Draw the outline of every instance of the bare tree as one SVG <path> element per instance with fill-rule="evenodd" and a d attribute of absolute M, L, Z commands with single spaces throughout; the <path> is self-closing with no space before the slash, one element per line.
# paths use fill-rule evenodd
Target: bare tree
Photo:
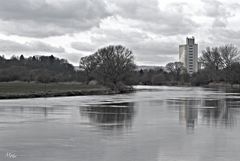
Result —
<path fill-rule="evenodd" d="M 111 46 L 105 47 L 100 49 L 92 55 L 91 56 L 82 58 L 80 62 L 80 67 L 86 71 L 86 72 L 90 72 L 94 77 L 97 80 L 102 83 L 106 85 L 110 85 L 112 87 L 110 88 L 115 88 L 117 84 L 117 83 L 126 81 L 129 77 L 131 73 L 135 68 L 135 65 L 133 59 L 134 59 L 132 51 L 127 48 L 120 45 L 115 46 L 109 45 Z"/>
<path fill-rule="evenodd" d="M 239 61 L 240 52 L 239 51 L 237 47 L 236 47 L 232 44 L 229 44 L 219 47 L 220 53 L 222 58 L 222 62 L 225 68 L 228 68 L 229 67 L 234 63 L 238 61 Z"/>
<path fill-rule="evenodd" d="M 209 82 L 214 81 L 214 82 L 219 81 L 220 77 L 220 72 L 223 67 L 223 61 L 218 47 L 212 47 L 214 48 L 207 47 L 206 49 L 202 51 L 202 57 L 201 55 L 200 60 L 203 64 L 205 68 L 205 72 L 206 70 L 208 74 L 208 80 Z"/>
<path fill-rule="evenodd" d="M 182 62 L 171 62 L 170 64 L 169 62 L 166 66 L 166 68 L 170 73 L 174 74 L 173 75 L 177 82 L 178 80 L 179 82 L 181 72 L 184 70 L 184 67 Z"/>
<path fill-rule="evenodd" d="M 238 49 L 233 44 L 230 44 L 226 45 L 219 47 L 220 53 L 221 53 L 222 61 L 224 68 L 223 72 L 224 72 L 225 77 L 225 81 L 229 83 L 232 83 L 233 81 L 234 76 L 232 75 L 234 75 L 232 69 L 233 64 L 239 61 L 239 57 L 240 53 Z"/>
<path fill-rule="evenodd" d="M 94 70 L 95 70 L 98 63 L 97 61 L 99 60 L 96 58 L 96 55 L 91 55 L 89 56 L 83 57 L 80 59 L 79 68 L 81 69 L 85 72 L 86 76 L 86 82 L 88 83 L 91 79 L 92 76 L 93 78 Z"/>
<path fill-rule="evenodd" d="M 202 51 L 202 56 L 200 57 L 200 61 L 202 62 L 206 69 L 207 68 L 217 70 L 221 69 L 223 65 L 221 56 L 218 48 L 216 47 L 212 48 L 208 47 L 206 49 Z"/>

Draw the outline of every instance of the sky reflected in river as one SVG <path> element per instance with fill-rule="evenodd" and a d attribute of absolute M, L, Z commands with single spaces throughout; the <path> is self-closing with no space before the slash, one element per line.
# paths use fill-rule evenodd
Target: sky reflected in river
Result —
<path fill-rule="evenodd" d="M 229 90 L 204 88 L 194 87 L 156 87 L 138 86 L 138 91 L 134 93 L 108 96 L 91 96 L 48 98 L 10 100 L 0 100 L 0 161 L 11 160 L 9 154 L 17 155 L 13 160 L 22 161 L 95 161 L 175 161 L 237 161 L 240 157 L 240 137 L 239 139 L 240 128 L 239 124 L 240 118 L 240 96 L 238 92 Z"/>

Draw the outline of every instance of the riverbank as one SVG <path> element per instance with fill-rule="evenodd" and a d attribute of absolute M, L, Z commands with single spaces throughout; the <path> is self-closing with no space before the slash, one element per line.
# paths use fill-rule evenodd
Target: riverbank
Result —
<path fill-rule="evenodd" d="M 112 90 L 106 87 L 99 85 L 88 85 L 76 82 L 62 83 L 46 83 L 48 84 L 31 82 L 32 83 L 24 82 L 1 82 L 0 85 L 0 99 L 7 99 L 28 98 L 49 97 L 71 96 L 92 95 L 100 95 L 117 94 L 118 92 Z"/>
<path fill-rule="evenodd" d="M 29 98 L 50 97 L 76 96 L 91 95 L 106 95 L 124 93 L 128 93 L 139 89 L 127 88 L 123 88 L 123 90 L 119 91 L 114 91 L 109 88 L 99 85 L 88 85 L 81 83 L 77 82 L 57 83 L 49 83 L 45 84 L 43 83 L 29 82 L 31 83 L 25 82 L 20 82 L 16 81 L 18 82 L 0 82 L 0 99 L 8 99 Z M 228 89 L 235 90 L 239 91 L 240 87 L 240 85 L 233 85 L 222 83 L 211 83 L 207 85 L 202 85 L 202 87 L 213 88 L 223 88 Z M 187 84 L 182 84 L 180 85 L 167 85 L 170 86 L 186 87 L 190 87 L 193 85 Z"/>
<path fill-rule="evenodd" d="M 229 88 L 240 89 L 240 84 L 236 84 L 222 83 L 210 83 L 207 85 L 206 86 L 215 88 L 216 87 L 222 87 Z"/>

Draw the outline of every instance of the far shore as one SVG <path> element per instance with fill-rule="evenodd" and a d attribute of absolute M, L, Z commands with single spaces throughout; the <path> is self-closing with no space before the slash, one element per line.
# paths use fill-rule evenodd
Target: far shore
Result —
<path fill-rule="evenodd" d="M 0 100 L 3 99 L 13 99 L 30 98 L 51 97 L 59 97 L 74 96 L 95 95 L 109 95 L 123 93 L 129 93 L 134 91 L 136 89 L 130 88 L 126 88 L 126 90 L 120 92 L 111 90 L 111 89 L 101 85 L 88 85 L 78 82 L 71 82 L 51 83 L 47 83 L 27 82 L 23 82 L 17 81 L 15 82 L 0 82 Z M 229 89 L 240 90 L 240 85 L 238 84 L 232 84 L 234 85 L 223 83 L 211 83 L 207 85 L 200 85 L 200 87 L 215 88 L 225 88 Z M 192 85 L 188 84 L 182 84 L 180 85 L 169 85 L 167 86 L 189 87 L 193 87 Z M 148 85 L 151 86 L 156 86 L 154 85 Z"/>
<path fill-rule="evenodd" d="M 233 84 L 222 82 L 212 82 L 208 84 L 190 85 L 192 84 L 190 83 L 183 83 L 169 82 L 165 84 L 153 85 L 146 85 L 149 86 L 169 86 L 184 87 L 201 87 L 216 88 L 225 88 L 240 89 L 240 84 Z"/>

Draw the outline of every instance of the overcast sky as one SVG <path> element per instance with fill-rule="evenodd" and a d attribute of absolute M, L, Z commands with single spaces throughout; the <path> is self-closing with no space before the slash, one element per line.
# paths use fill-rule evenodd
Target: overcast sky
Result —
<path fill-rule="evenodd" d="M 63 58 L 68 59 L 70 63 L 77 65 L 81 57 L 91 54 L 99 48 L 111 44 L 122 44 L 129 48 L 134 52 L 135 60 L 138 65 L 164 65 L 168 62 L 178 60 L 178 48 L 179 44 L 184 44 L 187 36 L 194 36 L 199 46 L 199 54 L 207 46 L 214 46 L 231 43 L 240 46 L 240 1 L 236 0 L 0 0 L 0 54 L 7 56 L 23 54 L 27 56 L 34 55 L 47 55 L 51 54 Z"/>

